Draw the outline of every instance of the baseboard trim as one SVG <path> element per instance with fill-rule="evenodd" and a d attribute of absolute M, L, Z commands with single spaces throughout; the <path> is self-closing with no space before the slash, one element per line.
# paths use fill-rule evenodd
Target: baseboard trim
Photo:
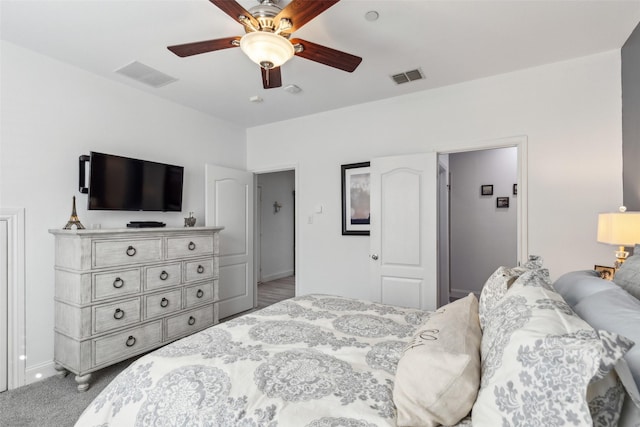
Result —
<path fill-rule="evenodd" d="M 274 274 L 263 276 L 261 282 L 267 282 L 280 279 L 283 278 L 292 276 L 295 272 L 292 270 L 286 270 L 288 271 L 281 272 Z"/>
<path fill-rule="evenodd" d="M 49 361 L 31 367 L 27 367 L 25 371 L 25 385 L 37 382 L 49 377 L 56 375 L 58 372 L 55 370 L 53 361 Z"/>
<path fill-rule="evenodd" d="M 465 297 L 469 295 L 469 293 L 474 293 L 478 299 L 479 297 L 479 293 L 475 292 L 476 291 L 457 289 L 451 289 L 450 292 L 450 298 L 460 299 Z"/>

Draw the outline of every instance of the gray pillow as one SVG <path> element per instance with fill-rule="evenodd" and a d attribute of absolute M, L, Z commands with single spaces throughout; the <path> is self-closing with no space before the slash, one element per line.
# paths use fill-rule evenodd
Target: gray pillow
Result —
<path fill-rule="evenodd" d="M 636 255 L 629 257 L 620 267 L 616 273 L 613 281 L 632 295 L 638 299 L 640 299 L 640 251 L 638 251 Z"/>
<path fill-rule="evenodd" d="M 598 272 L 591 270 L 584 270 L 567 273 L 558 278 L 553 285 L 554 288 L 572 308 L 583 299 L 589 296 L 602 291 L 610 289 L 617 289 L 616 285 L 610 281 L 604 280 L 600 278 Z"/>
<path fill-rule="evenodd" d="M 617 287 L 590 295 L 580 301 L 574 308 L 575 312 L 595 329 L 601 329 L 617 333 L 635 342 L 640 344 L 640 301 L 632 297 L 624 290 Z M 634 345 L 624 356 L 636 384 L 640 389 L 640 345 Z"/>

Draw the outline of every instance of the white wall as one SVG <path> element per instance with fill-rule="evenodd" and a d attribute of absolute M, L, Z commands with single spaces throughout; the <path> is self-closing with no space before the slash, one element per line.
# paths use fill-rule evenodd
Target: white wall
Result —
<path fill-rule="evenodd" d="M 105 227 L 123 227 L 131 220 L 160 220 L 171 226 L 182 226 L 184 217 L 192 210 L 200 225 L 204 224 L 204 166 L 206 162 L 244 169 L 246 160 L 245 130 L 195 111 L 110 81 L 2 41 L 1 82 L 0 204 L 4 207 L 25 207 L 26 311 L 27 373 L 36 373 L 41 368 L 46 370 L 53 358 L 54 284 L 54 241 L 47 229 L 64 227 L 70 216 L 72 195 L 76 195 L 79 218 L 86 228 L 95 223 Z M 93 150 L 185 166 L 183 213 L 154 213 L 86 211 L 86 195 L 78 194 L 78 156 Z"/>
<path fill-rule="evenodd" d="M 259 174 L 257 180 L 261 190 L 262 201 L 261 206 L 261 246 L 260 251 L 261 281 L 268 281 L 290 276 L 294 273 L 294 205 L 295 171 L 283 171 L 273 173 Z M 275 214 L 273 203 L 278 202 L 281 206 L 280 210 Z"/>
<path fill-rule="evenodd" d="M 610 52 L 376 102 L 249 129 L 247 133 L 247 165 L 250 170 L 288 164 L 298 164 L 298 261 L 297 272 L 298 293 L 321 292 L 363 297 L 370 296 L 368 236 L 341 236 L 340 192 L 340 164 L 368 161 L 376 156 L 432 151 L 446 151 L 491 145 L 495 139 L 523 135 L 528 138 L 528 253 L 542 255 L 554 278 L 568 271 L 591 268 L 599 262 L 609 266 L 613 260 L 613 248 L 596 243 L 596 218 L 598 212 L 614 210 L 622 202 L 621 106 L 620 51 Z M 318 203 L 324 206 L 324 214 L 316 215 L 312 225 L 305 221 Z M 293 134 L 296 138 L 282 138 Z"/>
<path fill-rule="evenodd" d="M 517 264 L 517 196 L 513 196 L 513 184 L 517 183 L 517 147 L 505 148 L 457 153 L 449 154 L 449 169 L 451 174 L 450 207 L 450 256 L 451 274 L 450 283 L 451 295 L 460 298 L 466 296 L 470 292 L 480 293 L 487 278 L 500 266 L 512 266 Z M 480 186 L 485 184 L 493 186 L 493 196 L 481 196 Z M 497 197 L 509 197 L 509 208 L 496 208 Z"/>

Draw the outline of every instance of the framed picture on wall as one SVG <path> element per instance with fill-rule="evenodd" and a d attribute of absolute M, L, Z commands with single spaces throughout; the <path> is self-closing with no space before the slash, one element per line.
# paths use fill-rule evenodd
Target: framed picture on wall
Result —
<path fill-rule="evenodd" d="M 481 185 L 481 195 L 484 196 L 489 196 L 493 195 L 493 185 Z"/>
<path fill-rule="evenodd" d="M 342 219 L 342 235 L 370 235 L 370 162 L 362 162 L 360 163 L 346 164 L 341 166 Z"/>
<path fill-rule="evenodd" d="M 499 208 L 508 208 L 509 206 L 509 197 L 498 197 L 497 200 L 496 207 Z"/>
<path fill-rule="evenodd" d="M 518 186 L 517 184 L 513 184 L 513 195 L 516 196 L 517 196 L 518 192 Z"/>

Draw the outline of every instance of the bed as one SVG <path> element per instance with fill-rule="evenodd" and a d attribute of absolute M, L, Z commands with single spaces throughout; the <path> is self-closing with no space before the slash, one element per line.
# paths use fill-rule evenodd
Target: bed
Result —
<path fill-rule="evenodd" d="M 623 300 L 629 307 L 622 330 L 617 322 L 588 324 L 589 312 L 603 312 L 601 282 L 585 284 L 585 273 L 571 273 L 553 284 L 538 258 L 518 268 L 499 267 L 486 282 L 478 300 L 473 294 L 430 312 L 329 295 L 299 296 L 215 326 L 175 342 L 139 358 L 115 378 L 84 411 L 75 426 L 146 426 L 361 427 L 458 425 L 473 426 L 640 426 L 640 394 L 632 377 L 639 372 L 640 348 L 633 345 L 640 340 L 640 301 L 616 287 L 606 320 L 613 320 Z M 582 310 L 588 303 L 589 295 L 596 305 Z M 587 279 L 600 281 L 589 273 Z"/>
<path fill-rule="evenodd" d="M 310 295 L 286 300 L 266 308 L 218 325 L 168 345 L 139 359 L 116 378 L 93 402 L 78 421 L 77 426 L 174 425 L 195 426 L 335 426 L 366 427 L 395 425 L 395 410 L 392 397 L 395 369 L 403 349 L 416 329 L 431 313 L 423 311 L 390 306 L 353 299 L 324 295 Z"/>

